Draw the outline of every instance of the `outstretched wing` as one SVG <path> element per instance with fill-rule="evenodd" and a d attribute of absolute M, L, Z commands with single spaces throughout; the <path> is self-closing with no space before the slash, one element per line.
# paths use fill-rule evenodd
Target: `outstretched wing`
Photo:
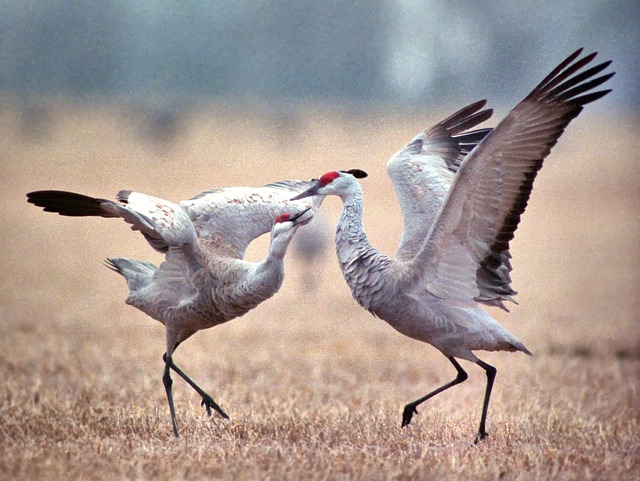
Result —
<path fill-rule="evenodd" d="M 405 147 L 396 153 L 387 163 L 387 169 L 393 183 L 403 214 L 404 229 L 397 255 L 398 259 L 407 261 L 413 259 L 422 245 L 435 218 L 447 195 L 456 174 L 464 158 L 491 132 L 490 128 L 481 129 L 465 132 L 469 129 L 488 119 L 493 114 L 491 109 L 481 110 L 487 101 L 481 100 L 464 108 L 417 136 Z M 480 302 L 507 310 L 502 301 L 516 302 L 511 297 L 517 293 L 511 288 L 511 276 L 510 252 L 506 251 L 494 256 L 493 263 L 484 263 L 478 268 L 476 279 L 479 294 L 475 299 Z"/>
<path fill-rule="evenodd" d="M 503 253 L 508 252 L 510 242 L 526 207 L 537 172 L 570 121 L 580 113 L 584 105 L 606 95 L 610 90 L 592 91 L 609 79 L 614 73 L 594 77 L 611 63 L 607 62 L 580 71 L 595 58 L 596 52 L 578 60 L 581 49 L 570 56 L 557 67 L 521 102 L 504 119 L 465 159 L 419 253 L 407 266 L 414 279 L 438 297 L 471 303 L 480 295 L 476 278 L 479 267 L 496 265 Z"/>
<path fill-rule="evenodd" d="M 53 212 L 65 216 L 82 216 L 119 217 L 131 225 L 132 230 L 136 230 L 141 232 L 153 248 L 161 252 L 165 252 L 171 247 L 181 247 L 187 244 L 194 246 L 197 244 L 196 234 L 192 222 L 180 207 L 166 200 L 131 191 L 121 191 L 118 195 L 118 202 L 65 191 L 45 190 L 32 192 L 27 194 L 28 202 L 43 208 L 47 212 Z"/>
<path fill-rule="evenodd" d="M 489 133 L 491 129 L 484 129 L 464 133 L 469 129 L 490 118 L 493 112 L 491 109 L 481 110 L 487 102 L 483 100 L 466 107 L 418 135 L 408 144 L 393 155 L 387 163 L 387 171 L 393 184 L 403 214 L 403 232 L 397 255 L 399 260 L 410 260 L 417 254 L 449 190 L 462 159 Z"/>
<path fill-rule="evenodd" d="M 194 224 L 198 237 L 205 239 L 218 239 L 223 238 L 234 247 L 238 257 L 242 257 L 247 247 L 255 238 L 270 231 L 276 218 L 283 213 L 295 214 L 311 206 L 314 211 L 318 209 L 323 199 L 320 195 L 296 201 L 290 201 L 291 197 L 310 188 L 316 181 L 287 180 L 269 184 L 262 187 L 244 187 L 222 188 L 201 193 L 193 198 L 180 203 Z"/>

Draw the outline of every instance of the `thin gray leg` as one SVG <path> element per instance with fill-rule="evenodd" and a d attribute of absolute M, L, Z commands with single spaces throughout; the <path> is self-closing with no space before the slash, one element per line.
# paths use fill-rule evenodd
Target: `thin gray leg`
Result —
<path fill-rule="evenodd" d="M 454 365 L 458 373 L 457 377 L 452 381 L 444 385 L 422 397 L 406 405 L 404 408 L 402 419 L 402 427 L 407 426 L 411 421 L 413 414 L 418 414 L 416 407 L 418 406 L 432 397 L 446 390 L 455 385 L 462 383 L 468 378 L 467 374 L 457 361 L 453 357 L 449 357 L 450 362 Z"/>

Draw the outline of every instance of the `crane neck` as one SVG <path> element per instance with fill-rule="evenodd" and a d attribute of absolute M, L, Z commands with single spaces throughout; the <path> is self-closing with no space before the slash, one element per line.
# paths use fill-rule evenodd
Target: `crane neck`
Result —
<path fill-rule="evenodd" d="M 350 261 L 353 257 L 358 257 L 363 253 L 372 251 L 377 252 L 370 243 L 363 226 L 363 193 L 358 183 L 356 187 L 342 196 L 343 206 L 342 212 L 337 225 L 336 234 L 336 246 L 341 263 Z"/>
<path fill-rule="evenodd" d="M 363 228 L 363 198 L 361 189 L 358 184 L 358 188 L 342 196 L 343 208 L 336 231 L 336 245 L 337 255 L 342 273 L 356 300 L 364 308 L 379 315 L 378 309 L 381 305 L 380 295 L 384 290 L 380 291 L 381 278 L 388 278 L 387 271 L 392 262 L 388 257 L 378 251 L 371 245 Z"/>
<path fill-rule="evenodd" d="M 256 269 L 256 274 L 262 278 L 265 282 L 272 282 L 278 285 L 282 283 L 284 272 L 284 258 L 295 231 L 291 231 L 276 233 L 272 231 L 269 250 L 265 259 L 257 264 Z"/>

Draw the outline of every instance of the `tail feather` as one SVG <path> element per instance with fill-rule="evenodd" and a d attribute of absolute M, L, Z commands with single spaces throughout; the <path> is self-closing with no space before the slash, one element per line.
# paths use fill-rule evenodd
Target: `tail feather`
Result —
<path fill-rule="evenodd" d="M 147 285 L 158 268 L 154 264 L 144 261 L 132 260 L 124 258 L 109 258 L 105 260 L 105 266 L 121 275 L 126 279 L 130 291 L 135 291 Z"/>
<path fill-rule="evenodd" d="M 518 342 L 511 343 L 511 347 L 512 345 L 515 351 L 516 350 L 523 352 L 528 355 L 530 356 L 534 356 L 533 355 L 522 343 L 518 341 Z"/>

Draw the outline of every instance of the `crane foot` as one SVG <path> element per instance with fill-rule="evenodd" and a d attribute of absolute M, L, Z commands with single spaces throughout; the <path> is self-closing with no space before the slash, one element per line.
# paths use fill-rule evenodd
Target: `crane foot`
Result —
<path fill-rule="evenodd" d="M 201 405 L 205 407 L 208 415 L 211 416 L 211 407 L 221 416 L 226 419 L 229 419 L 229 417 L 211 397 L 207 394 L 202 396 L 202 400 Z"/>
<path fill-rule="evenodd" d="M 403 412 L 402 418 L 402 422 L 401 426 L 404 427 L 410 424 L 411 420 L 412 420 L 413 414 L 418 414 L 418 412 L 414 404 L 407 404 L 404 409 Z"/>

